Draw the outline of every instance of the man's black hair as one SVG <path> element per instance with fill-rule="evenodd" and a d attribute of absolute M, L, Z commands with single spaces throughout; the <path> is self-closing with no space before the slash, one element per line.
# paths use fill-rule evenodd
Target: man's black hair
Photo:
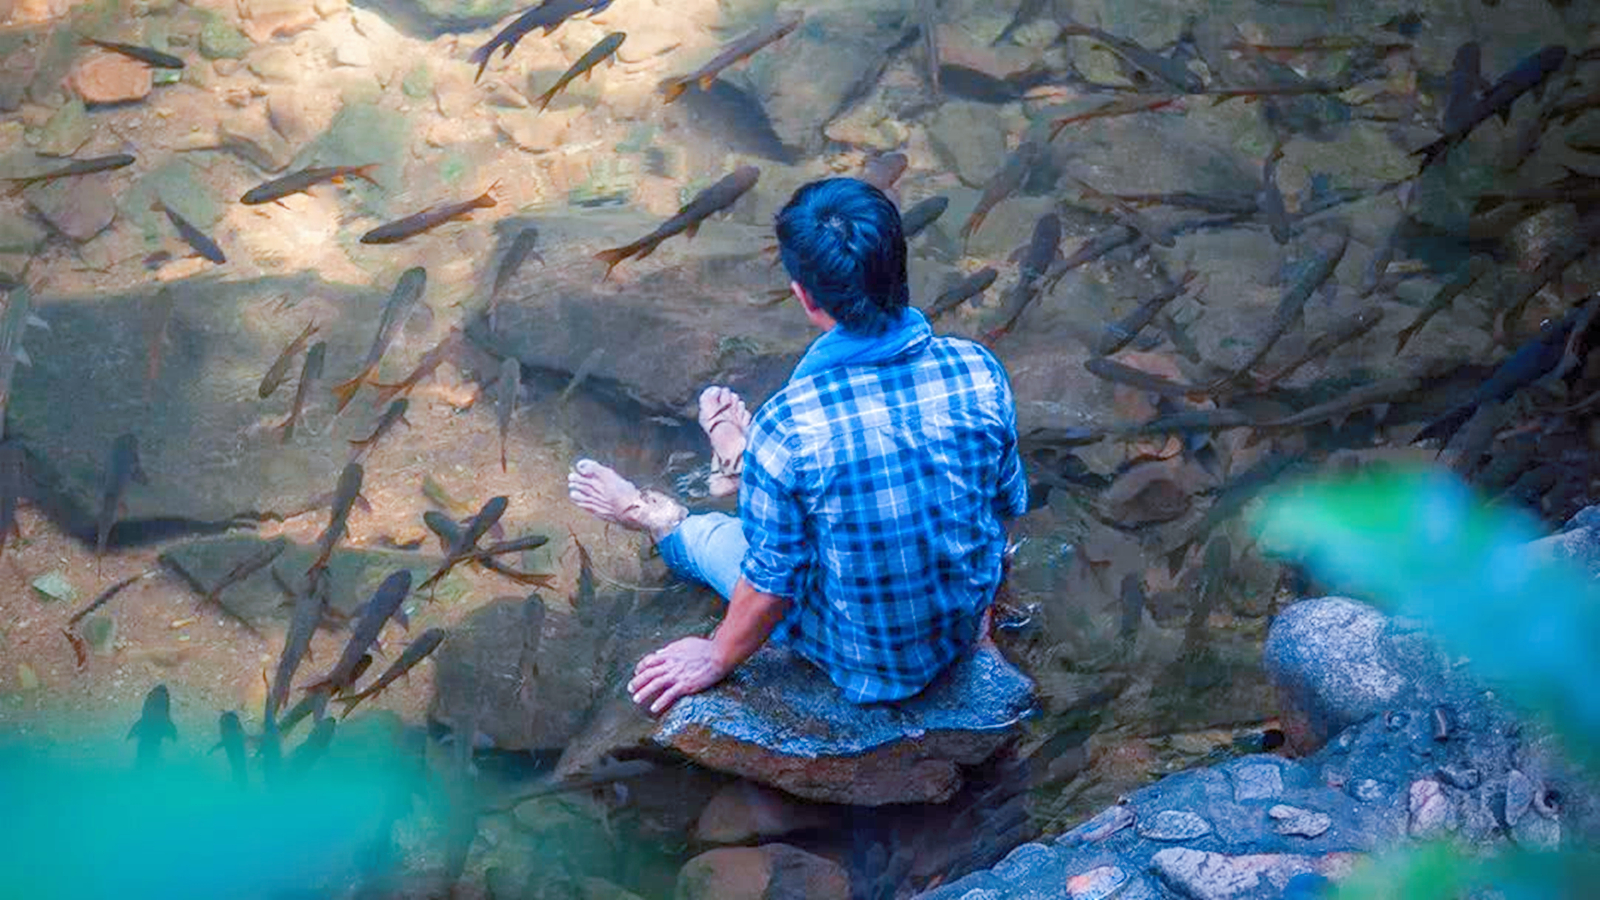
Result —
<path fill-rule="evenodd" d="M 802 286 L 816 305 L 831 316 L 847 331 L 870 335 L 883 333 L 909 303 L 905 241 L 899 214 L 894 204 L 877 188 L 854 178 L 829 178 L 800 187 L 778 215 L 776 225 L 781 257 L 790 279 Z"/>

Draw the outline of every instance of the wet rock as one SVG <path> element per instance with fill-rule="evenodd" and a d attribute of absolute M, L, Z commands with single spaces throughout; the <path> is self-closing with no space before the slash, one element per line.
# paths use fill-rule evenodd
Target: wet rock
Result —
<path fill-rule="evenodd" d="M 1531 816 L 1525 818 L 1512 828 L 1511 838 L 1520 846 L 1535 851 L 1554 851 L 1560 849 L 1562 838 L 1562 829 L 1560 820 L 1541 816 Z"/>
<path fill-rule="evenodd" d="M 1286 805 L 1275 805 L 1268 810 L 1268 816 L 1274 820 L 1274 830 L 1279 834 L 1312 838 L 1318 837 L 1327 831 L 1332 825 L 1332 818 L 1325 814 Z"/>
<path fill-rule="evenodd" d="M 829 9 L 811 9 L 799 29 L 750 60 L 749 77 L 779 139 L 805 157 L 821 151 L 824 141 L 821 126 L 842 105 L 848 94 L 881 66 L 883 49 L 898 36 L 875 19 L 870 9 L 862 6 L 842 6 Z"/>
<path fill-rule="evenodd" d="M 254 43 L 263 43 L 275 37 L 293 35 L 310 27 L 320 20 L 315 6 L 305 0 L 237 0 L 245 32 Z"/>
<path fill-rule="evenodd" d="M 1157 852 L 1151 859 L 1152 868 L 1167 885 L 1190 900 L 1241 900 L 1263 896 L 1277 896 L 1294 876 L 1308 873 L 1322 875 L 1336 880 L 1347 875 L 1358 857 L 1354 854 L 1340 853 L 1317 856 L 1286 854 L 1257 854 L 1233 856 L 1184 848 L 1170 848 Z"/>
<path fill-rule="evenodd" d="M 218 123 L 217 134 L 220 146 L 237 156 L 266 172 L 277 172 L 283 170 L 293 158 L 294 152 L 288 141 L 272 127 L 267 109 L 258 104 L 234 112 Z"/>
<path fill-rule="evenodd" d="M 1130 874 L 1125 870 L 1116 866 L 1101 866 L 1087 872 L 1070 877 L 1066 882 L 1067 897 L 1071 900 L 1106 900 L 1116 895 L 1130 879 Z"/>
<path fill-rule="evenodd" d="M 448 33 L 471 31 L 492 25 L 527 6 L 523 0 L 357 0 L 352 4 L 357 7 L 370 7 L 395 26 L 415 36 L 429 38 Z"/>
<path fill-rule="evenodd" d="M 1393 790 L 1393 785 L 1371 778 L 1361 778 L 1350 782 L 1347 786 L 1347 791 L 1350 796 L 1362 802 L 1370 803 L 1378 801 L 1390 796 Z"/>
<path fill-rule="evenodd" d="M 43 244 L 47 237 L 45 230 L 26 216 L 0 211 L 0 254 L 32 254 Z"/>
<path fill-rule="evenodd" d="M 1482 772 L 1475 767 L 1451 763 L 1440 767 L 1437 771 L 1439 779 L 1452 787 L 1462 790 L 1472 790 L 1479 786 L 1483 779 Z"/>
<path fill-rule="evenodd" d="M 153 86 L 152 69 L 142 63 L 120 54 L 102 51 L 88 56 L 72 70 L 68 80 L 74 92 L 87 104 L 109 104 L 141 100 L 149 94 Z"/>
<path fill-rule="evenodd" d="M 699 817 L 694 834 L 698 840 L 714 844 L 740 844 L 756 839 L 777 837 L 799 831 L 827 826 L 837 819 L 824 808 L 799 801 L 785 794 L 752 782 L 741 780 L 727 785 L 714 796 Z"/>
<path fill-rule="evenodd" d="M 280 45 L 265 48 L 250 55 L 247 64 L 251 72 L 267 83 L 282 84 L 298 84 L 304 76 L 306 65 L 293 46 Z"/>
<path fill-rule="evenodd" d="M 1381 642 L 1389 619 L 1379 611 L 1356 601 L 1332 597 L 1301 601 L 1288 607 L 1273 623 L 1264 649 L 1264 663 L 1285 708 L 1285 731 L 1300 750 L 1313 750 L 1340 730 L 1388 707 L 1411 685 L 1407 674 L 1388 667 Z"/>
<path fill-rule="evenodd" d="M 338 108 L 336 101 L 324 92 L 308 92 L 282 88 L 269 94 L 267 101 L 267 117 L 273 129 L 292 146 L 300 146 L 329 126 Z"/>
<path fill-rule="evenodd" d="M 982 188 L 1007 158 L 1006 132 L 999 112 L 989 105 L 948 100 L 937 108 L 928 127 L 929 142 L 942 161 L 969 187 Z"/>
<path fill-rule="evenodd" d="M 1234 785 L 1234 798 L 1238 803 L 1250 800 L 1273 799 L 1279 797 L 1283 792 L 1282 770 L 1277 764 L 1257 763 L 1232 767 L 1230 772 Z"/>
<path fill-rule="evenodd" d="M 205 58 L 215 60 L 230 59 L 234 60 L 241 59 L 253 48 L 251 42 L 241 31 L 219 15 L 212 15 L 202 26 L 199 37 L 199 50 Z"/>
<path fill-rule="evenodd" d="M 679 900 L 762 900 L 779 897 L 801 897 L 819 900 L 847 900 L 851 896 L 849 875 L 836 863 L 785 844 L 771 844 L 753 848 L 725 848 L 710 851 L 692 859 L 680 870 L 675 896 Z"/>
<path fill-rule="evenodd" d="M 1508 773 L 1504 797 L 1503 821 L 1506 825 L 1515 827 L 1532 806 L 1536 789 L 1531 779 L 1519 770 L 1512 770 Z"/>
<path fill-rule="evenodd" d="M 1411 783 L 1409 790 L 1409 812 L 1408 831 L 1412 837 L 1422 839 L 1436 837 L 1446 830 L 1454 829 L 1456 822 L 1454 805 L 1439 782 L 1429 779 L 1420 779 Z"/>
<path fill-rule="evenodd" d="M 1593 519 L 1582 519 L 1583 524 L 1529 543 L 1527 549 L 1531 559 L 1537 562 L 1554 561 L 1568 562 L 1580 567 L 1594 578 L 1600 578 L 1600 526 L 1589 524 Z"/>
<path fill-rule="evenodd" d="M 538 116 L 527 110 L 509 110 L 495 115 L 495 124 L 500 133 L 507 138 L 520 149 L 532 153 L 544 153 L 561 147 L 568 127 L 583 110 L 576 108 L 550 110 Z"/>
<path fill-rule="evenodd" d="M 63 179 L 29 188 L 25 193 L 28 202 L 54 229 L 75 242 L 84 243 L 95 237 L 110 226 L 116 215 L 116 206 L 107 175 L 91 175 L 82 177 Z"/>
<path fill-rule="evenodd" d="M 1140 836 L 1155 840 L 1172 842 L 1192 840 L 1210 833 L 1212 829 L 1210 823 L 1195 813 L 1178 810 L 1164 810 L 1149 818 L 1140 820 L 1137 826 L 1137 830 Z"/>
<path fill-rule="evenodd" d="M 56 156 L 70 156 L 85 144 L 91 136 L 91 127 L 83 100 L 75 97 L 55 111 L 40 132 L 36 150 L 41 153 Z"/>

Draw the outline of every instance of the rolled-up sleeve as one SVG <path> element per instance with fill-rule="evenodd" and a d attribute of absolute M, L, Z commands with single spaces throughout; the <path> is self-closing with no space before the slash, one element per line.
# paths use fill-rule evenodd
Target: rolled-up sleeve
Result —
<path fill-rule="evenodd" d="M 740 517 L 748 546 L 742 565 L 743 576 L 756 591 L 790 599 L 800 597 L 814 550 L 806 538 L 805 512 L 798 495 L 795 452 L 787 440 L 764 428 L 759 418 L 753 425 L 745 459 L 740 491 Z"/>

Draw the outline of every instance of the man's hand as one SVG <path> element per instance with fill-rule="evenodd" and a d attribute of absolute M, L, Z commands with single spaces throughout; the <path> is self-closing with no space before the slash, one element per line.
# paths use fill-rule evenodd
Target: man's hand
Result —
<path fill-rule="evenodd" d="M 723 679 L 734 668 L 722 660 L 711 640 L 687 636 L 641 658 L 636 667 L 634 678 L 629 682 L 629 690 L 634 701 L 642 706 L 648 704 L 651 714 L 661 714 L 680 698 L 706 690 Z"/>

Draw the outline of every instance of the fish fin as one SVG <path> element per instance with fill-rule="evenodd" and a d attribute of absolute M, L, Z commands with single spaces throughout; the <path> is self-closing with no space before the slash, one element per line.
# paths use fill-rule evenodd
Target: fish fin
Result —
<path fill-rule="evenodd" d="M 660 89 L 664 96 L 664 103 L 670 104 L 676 100 L 684 93 L 687 88 L 688 82 L 682 79 L 670 79 L 661 83 Z M 14 189 L 18 191 L 21 189 Z"/>
<path fill-rule="evenodd" d="M 334 386 L 332 390 L 337 400 L 336 413 L 342 412 L 367 380 L 368 373 L 364 371 L 349 381 Z"/>
<path fill-rule="evenodd" d="M 351 170 L 348 174 L 375 186 L 378 186 L 378 182 L 370 175 L 370 171 L 380 166 L 380 163 L 372 163 L 359 166 Z"/>
<path fill-rule="evenodd" d="M 474 201 L 475 205 L 482 208 L 491 207 L 496 205 L 496 200 L 492 193 L 500 186 L 500 180 L 498 179 L 487 188 L 483 194 Z"/>
<path fill-rule="evenodd" d="M 537 101 L 538 109 L 542 112 L 547 110 L 550 103 L 554 98 L 556 94 L 556 88 L 552 88 L 540 96 Z"/>
<path fill-rule="evenodd" d="M 696 237 L 701 223 L 697 221 L 687 226 L 684 232 L 687 238 L 692 239 Z"/>
<path fill-rule="evenodd" d="M 595 254 L 595 258 L 607 264 L 606 272 L 602 280 L 608 279 L 616 266 L 631 256 L 635 248 L 628 246 L 599 251 Z"/>
<path fill-rule="evenodd" d="M 701 91 L 709 91 L 716 80 L 717 74 L 713 73 L 701 77 L 696 80 L 696 84 Z"/>

